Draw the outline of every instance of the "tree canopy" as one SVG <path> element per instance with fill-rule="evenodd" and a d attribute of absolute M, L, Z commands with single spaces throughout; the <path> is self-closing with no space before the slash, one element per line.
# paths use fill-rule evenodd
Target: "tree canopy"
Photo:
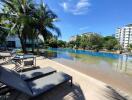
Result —
<path fill-rule="evenodd" d="M 10 33 L 17 35 L 20 39 L 23 51 L 26 52 L 26 47 L 25 45 L 28 39 L 32 40 L 33 45 L 36 39 L 36 43 L 39 35 L 42 35 L 45 41 L 48 37 L 54 36 L 52 35 L 60 36 L 61 34 L 61 33 L 58 27 L 55 26 L 54 22 L 57 21 L 58 18 L 56 14 L 51 11 L 48 6 L 41 1 L 42 2 L 38 5 L 35 4 L 34 0 L 2 0 L 0 1 L 3 5 L 3 8 L 1 13 L 0 14 L 0 18 L 3 20 L 0 22 L 0 26 L 1 25 L 6 22 L 7 22 L 5 26 L 3 27 L 11 29 L 10 30 Z M 54 34 L 53 31 L 56 33 L 58 34 Z"/>
<path fill-rule="evenodd" d="M 104 37 L 99 34 L 87 34 L 85 35 L 77 36 L 76 41 L 71 41 L 68 43 L 70 48 L 71 46 L 73 49 L 73 47 L 85 49 L 99 51 L 97 50 L 104 49 L 110 50 L 117 49 L 115 50 L 120 49 L 122 48 L 118 42 L 115 37 L 111 36 L 108 36 Z"/>

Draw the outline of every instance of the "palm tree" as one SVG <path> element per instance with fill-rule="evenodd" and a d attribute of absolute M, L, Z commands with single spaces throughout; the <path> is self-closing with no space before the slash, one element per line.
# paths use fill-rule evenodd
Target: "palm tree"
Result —
<path fill-rule="evenodd" d="M 20 39 L 23 51 L 26 52 L 25 45 L 27 37 L 27 33 L 24 31 L 27 30 L 30 28 L 30 29 L 32 28 L 28 26 L 31 21 L 30 17 L 31 19 L 30 13 L 32 10 L 33 4 L 32 0 L 1 0 L 1 3 L 2 1 L 4 7 L 3 12 L 0 14 L 2 18 L 3 16 L 6 22 L 7 20 L 9 25 L 10 23 L 9 29 L 10 27 L 11 33 L 13 33 L 17 34 Z"/>
<path fill-rule="evenodd" d="M 6 47 L 6 38 L 8 35 L 9 30 L 10 29 L 6 28 L 6 25 L 2 17 L 0 17 L 0 44 Z"/>
<path fill-rule="evenodd" d="M 25 46 L 27 39 L 31 39 L 34 45 L 34 39 L 38 40 L 38 36 L 41 35 L 42 35 L 45 41 L 47 38 L 47 37 L 53 36 L 52 32 L 49 30 L 52 30 L 56 32 L 59 37 L 61 34 L 59 30 L 53 23 L 56 21 L 57 17 L 51 10 L 50 11 L 47 5 L 43 5 L 43 2 L 38 6 L 35 5 L 33 1 L 34 0 L 1 0 L 1 1 L 4 5 L 3 13 L 0 14 L 4 19 L 8 20 L 9 23 L 7 24 L 10 24 L 9 27 L 11 31 L 11 33 L 17 34 L 20 39 L 23 51 L 26 52 L 26 46 Z"/>
<path fill-rule="evenodd" d="M 50 37 L 55 36 L 61 36 L 61 32 L 60 32 L 59 28 L 57 28 L 54 24 L 55 20 L 56 22 L 58 18 L 56 14 L 55 14 L 49 9 L 47 5 L 43 5 L 45 4 L 41 1 L 41 3 L 38 9 L 36 9 L 35 17 L 36 21 L 35 25 L 37 26 L 35 26 L 38 32 L 38 35 L 42 35 L 45 41 Z M 58 34 L 53 34 L 53 32 L 54 31 Z M 52 33 L 51 31 L 52 29 Z"/>
<path fill-rule="evenodd" d="M 6 37 L 8 36 L 8 32 L 9 30 L 4 28 L 4 27 L 0 25 L 0 44 L 5 47 L 6 47 Z"/>

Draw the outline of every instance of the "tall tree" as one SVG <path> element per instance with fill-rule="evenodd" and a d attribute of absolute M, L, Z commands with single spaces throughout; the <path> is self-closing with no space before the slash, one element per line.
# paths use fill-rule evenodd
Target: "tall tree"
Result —
<path fill-rule="evenodd" d="M 26 46 L 25 46 L 27 39 L 31 39 L 33 44 L 34 44 L 34 40 L 38 40 L 39 35 L 42 35 L 44 38 L 44 40 L 48 39 L 46 38 L 51 36 L 54 34 L 51 32 L 54 31 L 58 34 L 56 35 L 59 36 L 61 35 L 60 31 L 54 24 L 54 23 L 58 17 L 49 9 L 47 5 L 44 5 L 43 1 L 39 6 L 34 4 L 33 0 L 1 0 L 1 3 L 2 2 L 4 7 L 3 11 L 0 15 L 6 20 L 4 21 L 8 21 L 9 22 L 7 23 L 11 25 L 9 27 L 12 33 L 17 34 L 20 39 L 23 51 L 26 52 Z M 52 31 L 50 31 L 51 29 Z M 34 47 L 33 45 L 32 47 Z"/>
<path fill-rule="evenodd" d="M 54 21 L 55 23 L 58 19 L 57 15 L 52 12 L 47 5 L 44 4 L 42 0 L 40 6 L 36 10 L 35 17 L 36 21 L 35 25 L 36 23 L 36 27 L 38 31 L 38 35 L 42 35 L 45 41 L 46 41 L 47 38 L 54 36 L 61 36 L 61 33 L 58 27 L 55 26 Z M 53 32 L 54 30 L 56 34 L 53 34 Z"/>
<path fill-rule="evenodd" d="M 6 44 L 6 38 L 8 35 L 9 30 L 4 28 L 0 25 L 0 44 L 5 46 Z"/>
<path fill-rule="evenodd" d="M 9 32 L 16 34 L 20 39 L 23 51 L 26 52 L 26 47 L 25 47 L 27 36 L 28 29 L 29 31 L 33 28 L 31 28 L 29 23 L 32 22 L 32 17 L 30 13 L 31 13 L 33 8 L 32 9 L 33 5 L 34 5 L 32 0 L 1 0 L 2 4 L 3 2 L 4 9 L 3 7 L 3 11 L 0 15 L 6 20 L 4 21 L 8 21 L 9 27 L 11 31 Z"/>
<path fill-rule="evenodd" d="M 103 44 L 104 48 L 108 50 L 113 50 L 111 49 L 119 50 L 123 48 L 121 46 L 115 37 L 111 36 L 107 36 L 103 38 Z"/>

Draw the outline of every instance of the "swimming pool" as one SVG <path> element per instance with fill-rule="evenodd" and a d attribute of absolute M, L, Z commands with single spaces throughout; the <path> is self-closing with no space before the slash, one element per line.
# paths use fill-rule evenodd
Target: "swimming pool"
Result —
<path fill-rule="evenodd" d="M 115 59 L 119 59 L 122 55 L 109 53 L 99 52 L 95 52 L 83 50 L 70 49 L 56 48 L 49 48 L 48 50 L 54 51 L 58 52 L 69 53 L 82 54 L 90 56 L 103 57 Z"/>
<path fill-rule="evenodd" d="M 126 55 L 114 54 L 110 53 L 96 52 L 89 51 L 83 50 L 68 49 L 58 48 L 48 48 L 48 49 L 44 51 L 47 53 L 45 53 L 48 58 L 53 59 L 64 59 L 72 61 L 79 61 L 86 64 L 87 65 L 95 67 L 102 68 L 103 65 L 103 69 L 110 69 L 125 73 L 126 74 L 132 75 L 132 57 Z"/>

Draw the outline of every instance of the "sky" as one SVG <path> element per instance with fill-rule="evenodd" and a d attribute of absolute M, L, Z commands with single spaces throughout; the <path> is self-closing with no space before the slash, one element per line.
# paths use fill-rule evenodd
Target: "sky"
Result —
<path fill-rule="evenodd" d="M 68 41 L 70 37 L 75 35 L 87 32 L 95 32 L 99 33 L 104 36 L 115 34 L 116 28 L 124 26 L 124 25 L 132 23 L 132 0 L 44 0 L 44 1 L 49 7 L 52 11 L 58 15 L 59 21 L 55 23 L 59 28 L 61 30 L 62 36 L 59 38 L 66 41 Z M 41 0 L 36 0 L 34 1 L 38 2 Z"/>

